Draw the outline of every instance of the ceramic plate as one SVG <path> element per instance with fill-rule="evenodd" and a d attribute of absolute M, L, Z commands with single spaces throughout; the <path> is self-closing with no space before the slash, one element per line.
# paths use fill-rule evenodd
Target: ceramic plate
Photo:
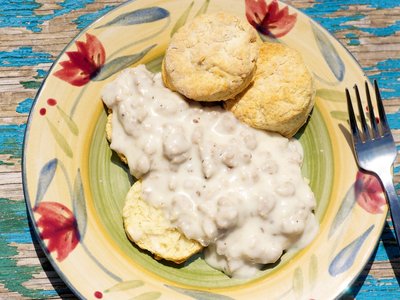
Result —
<path fill-rule="evenodd" d="M 213 0 L 136 0 L 120 6 L 95 22 L 75 38 L 60 56 L 50 71 L 38 94 L 29 117 L 24 147 L 23 170 L 24 191 L 28 209 L 41 244 L 53 266 L 78 297 L 90 299 L 264 299 L 267 294 L 269 299 L 333 298 L 343 292 L 360 273 L 374 248 L 382 230 L 387 210 L 382 192 L 376 192 L 377 179 L 358 172 L 349 142 L 344 88 L 363 83 L 366 79 L 358 64 L 342 45 L 308 17 L 295 9 L 275 1 Z M 181 266 L 154 260 L 148 253 L 141 251 L 129 242 L 123 230 L 121 211 L 125 196 L 134 179 L 129 176 L 126 168 L 110 149 L 105 137 L 106 112 L 100 97 L 103 86 L 112 80 L 123 68 L 144 63 L 150 71 L 159 72 L 163 54 L 170 38 L 178 28 L 197 15 L 225 10 L 249 21 L 259 32 L 262 39 L 286 44 L 300 51 L 314 77 L 316 86 L 316 104 L 309 122 L 296 136 L 302 143 L 305 153 L 303 170 L 318 200 L 316 214 L 320 223 L 319 234 L 311 244 L 301 251 L 285 253 L 279 264 L 266 269 L 255 278 L 248 280 L 232 279 L 208 266 L 199 254 Z"/>

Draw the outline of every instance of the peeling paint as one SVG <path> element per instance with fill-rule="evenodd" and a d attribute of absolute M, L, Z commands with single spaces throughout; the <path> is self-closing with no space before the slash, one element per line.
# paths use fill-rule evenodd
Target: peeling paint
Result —
<path fill-rule="evenodd" d="M 12 158 L 20 158 L 22 154 L 22 147 L 24 135 L 26 124 L 17 125 L 11 124 L 13 125 L 0 125 L 0 154 L 10 154 Z"/>
<path fill-rule="evenodd" d="M 82 0 L 78 1 L 74 0 L 66 0 L 58 2 L 60 9 L 55 9 L 54 13 L 42 15 L 35 13 L 42 5 L 33 0 L 27 0 L 23 1 L 22 0 L 10 2 L 6 1 L 2 1 L 0 5 L 2 12 L 0 15 L 0 27 L 23 27 L 34 32 L 41 32 L 42 30 L 41 25 L 46 21 L 52 20 L 56 17 L 65 15 L 75 10 L 81 9 L 86 7 L 86 5 L 94 2 L 94 0 Z M 16 5 L 18 5 L 18 9 L 14 9 Z"/>
<path fill-rule="evenodd" d="M 33 66 L 43 63 L 50 63 L 54 60 L 51 59 L 51 54 L 42 52 L 34 52 L 32 47 L 21 47 L 10 51 L 0 51 L 0 66 L 7 67 Z"/>
<path fill-rule="evenodd" d="M 16 113 L 17 112 L 21 114 L 27 114 L 29 113 L 32 106 L 34 100 L 32 98 L 28 98 L 19 103 L 16 109 Z"/>

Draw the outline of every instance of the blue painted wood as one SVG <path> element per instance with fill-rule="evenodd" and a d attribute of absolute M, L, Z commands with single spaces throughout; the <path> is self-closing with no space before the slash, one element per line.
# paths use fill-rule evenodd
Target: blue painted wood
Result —
<path fill-rule="evenodd" d="M 94 0 L 66 0 L 58 2 L 61 8 L 54 9 L 53 13 L 47 14 L 37 14 L 36 10 L 42 6 L 34 0 L 28 0 L 6 1 L 2 0 L 0 4 L 2 13 L 0 15 L 0 27 L 16 27 L 25 28 L 34 32 L 42 32 L 41 25 L 46 21 L 51 20 L 58 16 L 63 16 L 80 9 L 84 8 L 89 4 L 94 2 Z"/>
<path fill-rule="evenodd" d="M 52 63 L 51 55 L 47 53 L 34 51 L 32 47 L 19 47 L 21 48 L 14 49 L 10 51 L 0 51 L 0 66 L 5 67 L 33 66 L 37 65 L 41 63 Z"/>
<path fill-rule="evenodd" d="M 55 2 L 47 1 L 51 8 L 47 9 L 41 1 L 29 0 L 0 1 L 0 103 L 2 110 L 0 117 L 0 173 L 5 174 L 19 171 L 25 125 L 21 118 L 26 118 L 40 83 L 46 74 L 49 66 L 63 46 L 55 53 L 48 49 L 48 43 L 42 47 L 37 43 L 29 43 L 40 36 L 49 43 L 49 36 L 44 35 L 49 26 L 61 26 L 62 30 L 57 34 L 75 32 L 73 35 L 99 17 L 123 1 L 111 0 L 106 3 L 93 0 L 67 0 Z M 371 79 L 377 79 L 382 89 L 382 94 L 391 109 L 388 120 L 398 142 L 400 142 L 400 48 L 399 43 L 400 21 L 400 0 L 318 0 L 314 1 L 290 0 L 285 1 L 300 9 L 325 27 L 352 50 L 356 57 L 361 53 L 371 53 L 370 58 L 359 59 L 363 69 Z M 29 228 L 24 201 L 19 183 L 2 184 L 11 190 L 0 195 L 0 299 L 13 296 L 17 299 L 24 297 L 34 299 L 73 298 L 68 288 L 61 282 L 48 262 Z M 395 243 L 390 218 L 388 218 L 380 242 L 366 267 L 354 283 L 345 293 L 343 299 L 400 299 L 400 252 Z M 373 39 L 379 45 L 381 38 L 397 36 L 397 40 L 393 45 L 387 46 L 388 56 L 380 54 L 379 58 L 374 58 L 374 52 L 385 51 L 367 44 Z M 26 283 L 33 280 L 41 273 L 44 279 L 50 280 L 52 284 L 27 287 Z M 40 258 L 41 263 L 21 265 L 21 260 L 27 252 Z M 17 88 L 9 83 L 20 72 L 19 84 Z M 383 14 L 372 22 L 370 18 L 384 11 L 392 13 L 386 18 Z M 400 167 L 398 163 L 393 170 L 400 177 Z M 68 43 L 70 38 L 66 38 L 64 44 Z M 400 190 L 400 182 L 395 187 Z M 18 186 L 13 191 L 13 184 Z M 29 71 L 26 76 L 24 69 Z M 16 29 L 20 35 L 16 35 Z M 364 24 L 359 26 L 353 24 Z M 15 36 L 24 37 L 20 39 Z"/>

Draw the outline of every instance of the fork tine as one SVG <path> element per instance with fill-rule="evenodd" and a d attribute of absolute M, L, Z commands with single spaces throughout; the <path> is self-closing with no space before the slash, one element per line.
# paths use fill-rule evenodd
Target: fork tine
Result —
<path fill-rule="evenodd" d="M 376 97 L 377 105 L 379 113 L 380 123 L 383 130 L 383 134 L 387 133 L 388 131 L 390 132 L 389 126 L 388 125 L 386 116 L 381 96 L 379 90 L 378 85 L 376 80 L 374 80 L 374 85 Z"/>
<path fill-rule="evenodd" d="M 366 80 L 365 82 L 365 88 L 367 99 L 369 114 L 370 121 L 371 127 L 373 134 L 373 136 L 377 137 L 379 136 L 379 132 L 376 119 L 375 117 L 374 108 L 373 108 L 370 94 L 368 82 Z"/>
<path fill-rule="evenodd" d="M 359 131 L 352 104 L 350 94 L 348 89 L 346 88 L 345 92 L 346 92 L 347 103 L 349 116 L 349 120 L 352 133 L 354 140 L 354 144 L 355 144 L 360 141 L 360 136 Z"/>
<path fill-rule="evenodd" d="M 363 109 L 360 95 L 359 90 L 357 85 L 354 86 L 354 87 L 356 94 L 357 103 L 360 117 L 362 129 L 364 134 L 365 139 L 370 139 L 370 135 L 369 130 L 365 117 Z"/>

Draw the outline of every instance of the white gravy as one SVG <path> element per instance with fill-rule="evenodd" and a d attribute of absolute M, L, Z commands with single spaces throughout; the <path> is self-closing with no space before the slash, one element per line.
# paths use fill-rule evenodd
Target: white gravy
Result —
<path fill-rule="evenodd" d="M 203 107 L 197 103 L 188 101 L 182 96 L 164 87 L 160 74 L 152 74 L 142 65 L 137 67 L 124 70 L 115 81 L 108 84 L 103 91 L 103 101 L 113 111 L 112 124 L 112 149 L 126 156 L 131 174 L 142 181 L 142 198 L 157 208 L 162 209 L 172 225 L 177 227 L 187 238 L 196 240 L 206 247 L 205 258 L 207 263 L 231 276 L 245 278 L 253 276 L 263 265 L 276 262 L 285 250 L 295 247 L 305 247 L 314 237 L 318 229 L 318 223 L 313 213 L 316 203 L 313 193 L 301 173 L 303 153 L 300 143 L 294 139 L 288 139 L 276 134 L 254 129 L 240 122 L 229 112 L 219 107 Z"/>

